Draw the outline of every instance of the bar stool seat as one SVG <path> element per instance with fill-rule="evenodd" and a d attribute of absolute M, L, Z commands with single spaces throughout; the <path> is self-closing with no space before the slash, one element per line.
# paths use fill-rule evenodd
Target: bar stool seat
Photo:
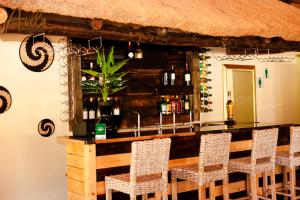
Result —
<path fill-rule="evenodd" d="M 167 189 L 168 185 L 168 163 L 170 151 L 171 138 L 166 138 L 164 139 L 158 139 L 147 141 L 143 141 L 133 142 L 132 145 L 130 173 L 107 176 L 105 178 L 106 200 L 112 200 L 112 190 L 116 190 L 130 195 L 130 200 L 135 200 L 137 195 L 142 195 L 143 199 L 147 199 L 147 194 L 152 193 L 161 192 L 164 200 L 168 200 L 168 193 Z"/>
<path fill-rule="evenodd" d="M 219 180 L 223 180 L 223 191 L 224 199 L 227 200 L 229 199 L 228 185 L 229 185 L 228 178 L 228 166 L 230 147 L 231 137 L 231 133 L 221 133 L 217 134 L 212 134 L 202 135 L 201 138 L 199 157 L 198 164 L 192 165 L 182 166 L 171 169 L 172 187 L 172 200 L 177 200 L 177 179 L 181 179 L 194 182 L 198 184 L 198 200 L 206 199 L 205 192 L 205 184 L 208 183 L 210 184 L 210 198 L 211 200 L 215 199 L 215 181 Z"/>
<path fill-rule="evenodd" d="M 257 159 L 256 161 L 256 165 L 253 167 L 251 163 L 251 157 L 242 157 L 244 158 L 239 158 L 230 160 L 229 171 L 232 172 L 241 172 L 250 174 L 251 173 L 259 173 L 267 171 L 272 171 L 274 167 L 271 165 L 270 164 L 270 159 L 266 158 Z"/>
<path fill-rule="evenodd" d="M 197 163 L 196 165 L 192 165 L 184 166 L 180 168 L 174 168 L 172 171 L 172 175 L 176 177 L 177 178 L 195 182 L 202 184 L 213 181 L 222 180 L 226 177 L 223 176 L 228 172 L 220 165 L 221 166 L 211 166 L 205 167 L 205 172 L 201 177 L 199 174 L 199 169 Z"/>
<path fill-rule="evenodd" d="M 294 153 L 293 158 L 293 160 L 290 159 L 289 155 L 289 151 L 278 151 L 276 152 L 276 156 L 275 160 L 276 164 L 283 166 L 289 166 L 291 165 L 296 166 L 300 166 L 300 153 L 298 152 L 299 153 Z"/>

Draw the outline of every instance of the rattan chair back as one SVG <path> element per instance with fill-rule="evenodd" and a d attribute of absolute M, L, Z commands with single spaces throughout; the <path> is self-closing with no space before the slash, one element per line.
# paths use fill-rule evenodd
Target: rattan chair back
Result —
<path fill-rule="evenodd" d="M 296 127 L 292 127 L 294 126 L 290 127 L 290 142 L 289 155 L 293 157 L 295 153 L 299 153 L 300 151 L 300 126 Z"/>
<path fill-rule="evenodd" d="M 198 164 L 200 173 L 206 166 L 221 165 L 228 165 L 230 148 L 231 137 L 231 133 L 222 133 L 220 134 L 212 134 L 202 135 L 201 138 L 200 147 L 199 158 L 199 162 Z"/>
<path fill-rule="evenodd" d="M 252 135 L 252 147 L 251 160 L 252 164 L 255 164 L 257 159 L 270 159 L 270 161 L 275 163 L 275 159 L 276 151 L 278 136 L 278 128 L 271 128 L 273 129 L 253 130 Z"/>
<path fill-rule="evenodd" d="M 166 138 L 164 139 L 158 139 L 146 141 L 140 141 L 132 143 L 131 163 L 130 170 L 130 179 L 136 179 L 136 177 L 141 176 L 164 173 L 166 174 L 168 171 L 168 163 L 170 151 L 171 138 Z"/>

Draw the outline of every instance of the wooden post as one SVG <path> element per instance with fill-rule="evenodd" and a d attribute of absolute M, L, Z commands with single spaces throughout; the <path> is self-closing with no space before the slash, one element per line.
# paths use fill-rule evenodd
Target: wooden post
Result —
<path fill-rule="evenodd" d="M 186 52 L 186 60 L 188 64 L 191 71 L 191 75 L 193 90 L 193 105 L 192 109 L 193 115 L 193 120 L 196 121 L 200 121 L 201 104 L 200 97 L 200 83 L 199 76 L 200 78 L 199 63 L 199 56 L 198 52 L 194 51 L 190 51 Z M 200 129 L 201 128 L 197 126 L 196 128 L 195 126 L 195 131 L 199 131 Z"/>
<path fill-rule="evenodd" d="M 92 144 L 88 145 L 84 145 L 84 164 L 85 172 L 84 170 L 85 184 L 85 196 L 86 200 L 95 200 L 97 199 L 97 195 L 96 184 L 97 183 L 96 178 L 96 146 L 95 144 Z"/>

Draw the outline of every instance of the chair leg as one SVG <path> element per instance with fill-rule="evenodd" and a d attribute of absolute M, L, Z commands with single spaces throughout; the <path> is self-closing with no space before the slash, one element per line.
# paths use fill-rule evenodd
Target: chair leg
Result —
<path fill-rule="evenodd" d="M 106 192 L 106 200 L 112 200 L 112 189 L 105 188 Z"/>
<path fill-rule="evenodd" d="M 211 200 L 215 200 L 215 182 L 210 182 L 209 185 L 209 199 Z"/>
<path fill-rule="evenodd" d="M 295 191 L 295 183 L 296 185 L 295 178 L 295 167 L 290 167 L 289 170 L 290 186 L 291 199 L 294 200 L 296 196 Z"/>
<path fill-rule="evenodd" d="M 206 199 L 206 195 L 205 188 L 206 190 L 205 184 L 200 185 L 199 183 L 198 188 L 198 200 L 205 200 Z"/>
<path fill-rule="evenodd" d="M 229 187 L 228 189 L 229 185 L 229 182 L 228 177 L 227 175 L 223 181 L 223 199 L 225 200 L 229 200 Z"/>
<path fill-rule="evenodd" d="M 155 200 L 161 200 L 162 198 L 162 193 L 160 192 L 155 192 Z"/>
<path fill-rule="evenodd" d="M 268 195 L 267 188 L 268 190 L 268 176 L 266 172 L 264 172 L 263 174 L 262 172 L 263 182 L 263 193 L 264 197 L 267 197 Z"/>
<path fill-rule="evenodd" d="M 142 196 L 142 200 L 147 200 L 148 198 L 148 194 L 143 194 Z"/>
<path fill-rule="evenodd" d="M 176 178 L 172 176 L 171 180 L 171 184 L 172 192 L 171 191 L 172 195 L 172 200 L 177 200 L 177 179 Z M 163 196 L 165 195 L 164 193 Z"/>
<path fill-rule="evenodd" d="M 247 196 L 250 197 L 251 195 L 251 189 L 250 185 L 251 187 L 250 174 L 247 174 L 246 184 L 247 192 Z"/>
<path fill-rule="evenodd" d="M 136 195 L 130 195 L 130 200 L 136 200 Z"/>
<path fill-rule="evenodd" d="M 287 184 L 288 186 L 288 180 L 287 167 L 285 166 L 281 167 L 283 168 L 283 181 L 284 193 L 288 194 L 286 193 L 288 193 L 288 189 Z M 288 200 L 288 196 L 284 195 L 284 200 Z"/>
<path fill-rule="evenodd" d="M 276 188 L 275 173 L 275 168 L 271 173 L 271 186 L 272 200 L 276 200 L 277 199 L 276 196 Z"/>
<path fill-rule="evenodd" d="M 250 182 L 251 194 L 251 198 L 252 200 L 256 200 L 258 199 L 257 197 L 256 182 L 257 178 L 256 180 L 256 174 L 250 174 Z"/>

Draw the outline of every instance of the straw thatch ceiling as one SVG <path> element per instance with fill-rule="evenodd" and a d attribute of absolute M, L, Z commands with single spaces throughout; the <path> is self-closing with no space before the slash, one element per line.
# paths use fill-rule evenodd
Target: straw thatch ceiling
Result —
<path fill-rule="evenodd" d="M 70 0 L 0 0 L 0 6 L 12 8 L 21 8 L 26 11 L 41 11 L 45 13 L 52 13 L 66 16 L 70 16 L 84 18 L 97 18 L 125 24 L 135 24 L 143 26 L 166 27 L 174 29 L 178 29 L 185 32 L 212 36 L 223 37 L 232 36 L 236 37 L 247 36 L 257 36 L 265 38 L 280 37 L 287 41 L 300 41 L 300 9 L 296 8 L 278 0 L 183 0 L 85 0 L 76 1 Z"/>

